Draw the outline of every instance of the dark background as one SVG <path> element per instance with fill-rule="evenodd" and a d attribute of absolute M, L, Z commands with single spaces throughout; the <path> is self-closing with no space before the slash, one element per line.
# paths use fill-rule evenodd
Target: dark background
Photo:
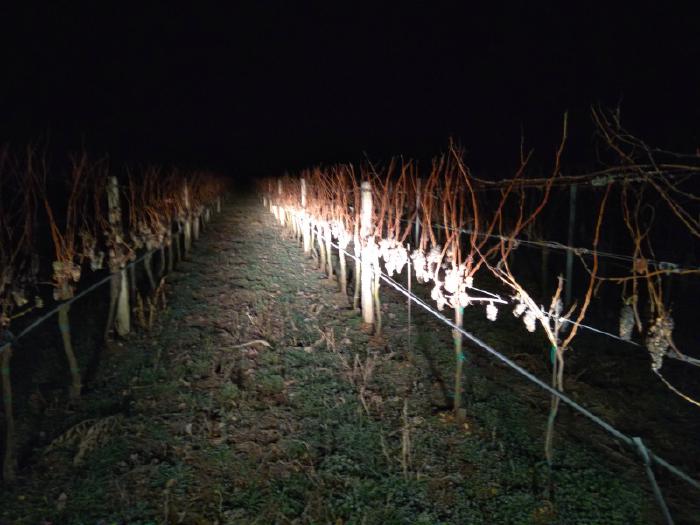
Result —
<path fill-rule="evenodd" d="M 0 141 L 18 145 L 42 140 L 58 151 L 81 148 L 126 162 L 152 162 L 218 169 L 237 176 L 271 174 L 320 162 L 356 160 L 365 153 L 375 161 L 397 153 L 424 159 L 444 148 L 451 135 L 466 147 L 469 161 L 483 176 L 506 177 L 517 158 L 521 129 L 545 169 L 559 138 L 563 111 L 569 110 L 571 135 L 566 161 L 571 170 L 595 164 L 590 104 L 622 105 L 623 120 L 632 131 L 654 144 L 692 152 L 700 145 L 700 52 L 697 8 L 685 8 L 665 2 L 643 2 L 614 6 L 584 2 L 559 2 L 550 6 L 525 2 L 407 2 L 364 4 L 353 2 L 248 2 L 220 9 L 180 8 L 169 2 L 147 7 L 137 4 L 3 4 L 0 11 Z"/>

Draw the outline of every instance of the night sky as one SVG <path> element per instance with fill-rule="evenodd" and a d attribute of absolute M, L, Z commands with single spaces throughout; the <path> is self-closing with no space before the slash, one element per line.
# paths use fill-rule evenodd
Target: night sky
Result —
<path fill-rule="evenodd" d="M 365 5 L 354 2 L 258 2 L 239 3 L 225 9 L 176 8 L 168 2 L 148 9 L 138 4 L 94 2 L 29 6 L 22 2 L 0 8 L 0 140 L 17 146 L 42 140 L 58 151 L 81 148 L 127 162 L 151 162 L 213 168 L 235 175 L 274 174 L 320 162 L 385 158 L 396 153 L 423 159 L 445 148 L 450 135 L 466 147 L 469 162 L 483 173 L 502 178 L 517 158 L 521 130 L 545 167 L 556 145 L 564 111 L 570 111 L 571 141 L 566 160 L 572 169 L 595 162 L 589 105 L 622 106 L 623 119 L 630 129 L 650 142 L 679 150 L 694 151 L 700 144 L 700 37 L 698 9 L 690 11 L 667 2 L 635 2 L 634 7 L 613 7 L 583 2 L 557 2 L 558 8 L 517 1 L 518 7 L 502 2 L 402 2 Z"/>

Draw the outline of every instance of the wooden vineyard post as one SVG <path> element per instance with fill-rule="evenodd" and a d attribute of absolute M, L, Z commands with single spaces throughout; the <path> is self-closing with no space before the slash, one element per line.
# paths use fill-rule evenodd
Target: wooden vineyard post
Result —
<path fill-rule="evenodd" d="M 273 210 L 273 201 L 272 196 L 273 198 L 272 185 L 272 181 L 268 179 L 267 203 L 268 206 L 271 213 Z"/>
<path fill-rule="evenodd" d="M 415 356 L 413 352 L 412 335 L 412 262 L 410 256 L 407 260 L 407 288 L 408 292 L 407 301 L 407 325 L 408 355 L 410 362 L 415 362 Z M 410 243 L 407 247 L 408 254 L 410 252 Z"/>
<path fill-rule="evenodd" d="M 187 257 L 191 251 L 192 245 L 192 234 L 190 212 L 190 201 L 189 190 L 186 180 L 183 187 L 183 192 L 185 209 L 184 230 L 184 256 Z"/>
<path fill-rule="evenodd" d="M 279 221 L 281 226 L 285 227 L 285 213 L 282 207 L 283 186 L 281 177 L 277 179 L 277 198 L 279 210 Z"/>
<path fill-rule="evenodd" d="M 183 229 L 183 224 L 179 221 L 177 221 L 175 234 L 173 239 L 175 250 L 175 263 L 179 263 L 183 260 L 182 245 L 182 238 L 181 234 Z"/>
<path fill-rule="evenodd" d="M 112 301 L 116 303 L 116 311 L 115 328 L 119 336 L 126 336 L 130 331 L 130 312 L 128 279 L 125 261 L 121 253 L 117 253 L 121 247 L 114 245 L 114 258 L 109 262 L 113 276 L 113 283 L 111 287 Z M 121 241 L 123 235 L 121 223 L 121 212 L 118 181 L 114 175 L 108 178 L 108 187 L 107 191 L 109 212 L 109 221 L 115 236 L 115 244 Z"/>
<path fill-rule="evenodd" d="M 166 234 L 169 240 L 167 258 L 167 273 L 169 274 L 173 272 L 174 266 L 174 259 L 175 239 L 172 233 L 172 225 L 170 222 L 168 225 L 168 230 Z"/>
<path fill-rule="evenodd" d="M 318 244 L 319 261 L 318 262 L 320 271 L 325 271 L 326 267 L 326 254 L 322 228 L 320 224 L 318 224 L 315 230 L 315 237 Z"/>
<path fill-rule="evenodd" d="M 12 483 L 15 478 L 15 468 L 16 464 L 15 451 L 15 427 L 10 370 L 10 363 L 13 349 L 9 346 L 5 348 L 0 357 L 0 368 L 2 383 L 3 406 L 5 421 L 5 443 L 3 461 L 3 479 L 5 483 Z"/>
<path fill-rule="evenodd" d="M 127 267 L 128 280 L 129 296 L 130 304 L 135 304 L 136 300 L 137 289 L 136 284 L 136 265 L 132 264 Z"/>
<path fill-rule="evenodd" d="M 374 325 L 374 314 L 373 280 L 372 259 L 368 245 L 372 228 L 372 188 L 370 182 L 364 181 L 361 185 L 361 205 L 360 228 L 360 241 L 362 246 L 361 259 L 361 307 L 363 320 L 365 324 Z"/>
<path fill-rule="evenodd" d="M 374 304 L 374 311 L 376 315 L 375 322 L 375 332 L 377 335 L 381 334 L 382 330 L 381 302 L 379 293 L 380 287 L 380 272 L 376 255 L 372 264 L 376 264 L 377 271 L 374 272 L 372 284 L 372 292 Z"/>
<path fill-rule="evenodd" d="M 296 221 L 297 236 L 297 240 L 302 247 L 303 245 L 303 221 L 302 210 L 300 209 L 297 213 L 295 223 Z"/>
<path fill-rule="evenodd" d="M 196 205 L 190 207 L 189 219 L 191 224 L 193 241 L 198 241 L 200 236 L 201 214 L 201 207 L 198 202 Z M 189 190 L 188 192 L 188 198 L 189 196 Z"/>
<path fill-rule="evenodd" d="M 332 235 L 330 225 L 327 223 L 324 229 L 325 244 L 325 248 L 327 260 L 327 271 L 328 279 L 334 279 L 334 275 L 332 259 Z"/>
<path fill-rule="evenodd" d="M 347 263 L 345 253 L 348 244 L 347 235 L 345 228 L 345 223 L 343 222 L 341 233 L 338 239 L 338 243 L 339 249 L 338 248 L 339 266 L 339 279 L 340 293 L 347 298 Z"/>
<path fill-rule="evenodd" d="M 463 351 L 463 337 L 460 330 L 454 328 L 453 334 L 455 357 L 455 374 L 454 397 L 454 401 L 453 405 L 455 418 L 458 423 L 463 422 L 466 417 L 465 411 L 462 408 L 462 374 L 465 357 Z M 461 329 L 463 326 L 463 318 L 464 308 L 458 305 L 455 309 L 455 325 Z"/>
<path fill-rule="evenodd" d="M 199 240 L 200 232 L 200 221 L 201 217 L 196 212 L 191 219 L 192 231 L 192 236 L 194 241 L 198 241 Z"/>
<path fill-rule="evenodd" d="M 361 268 L 361 264 L 358 259 L 361 261 L 361 244 L 359 230 L 359 224 L 356 219 L 354 226 L 353 237 L 353 249 L 355 258 L 354 261 L 354 280 L 353 303 L 353 309 L 356 310 L 359 308 L 360 298 Z"/>
<path fill-rule="evenodd" d="M 295 240 L 298 241 L 300 237 L 300 231 L 298 222 L 298 218 L 291 210 L 290 212 L 289 219 L 294 236 Z"/>
<path fill-rule="evenodd" d="M 118 283 L 118 296 L 117 309 L 115 323 L 115 327 L 118 334 L 123 337 L 130 333 L 130 303 L 127 274 L 126 269 L 122 269 L 119 274 Z"/>
<path fill-rule="evenodd" d="M 340 292 L 343 296 L 347 296 L 347 263 L 344 251 L 344 247 L 339 250 L 339 269 L 340 273 L 339 280 Z"/>
<path fill-rule="evenodd" d="M 307 190 L 306 181 L 303 177 L 300 182 L 301 186 L 301 202 L 303 222 L 302 226 L 303 248 L 304 254 L 308 256 L 311 252 L 311 244 L 310 231 L 311 225 L 306 213 L 307 201 Z"/>

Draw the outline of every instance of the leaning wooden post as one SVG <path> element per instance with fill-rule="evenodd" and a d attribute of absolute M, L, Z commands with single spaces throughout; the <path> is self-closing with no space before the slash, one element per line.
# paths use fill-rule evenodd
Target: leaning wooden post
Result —
<path fill-rule="evenodd" d="M 374 312 L 373 282 L 372 255 L 368 247 L 372 230 L 372 211 L 373 207 L 372 198 L 372 188 L 370 182 L 365 181 L 361 183 L 361 205 L 360 228 L 360 241 L 362 246 L 361 259 L 361 307 L 363 320 L 366 324 L 373 325 L 375 321 Z"/>
<path fill-rule="evenodd" d="M 120 200 L 118 182 L 116 176 L 110 176 L 108 182 L 107 192 L 109 212 L 109 221 L 112 227 L 114 237 L 113 241 L 115 245 L 113 248 L 114 252 L 110 260 L 110 269 L 113 275 L 113 284 L 111 288 L 112 300 L 116 302 L 116 311 L 115 328 L 119 336 L 126 336 L 130 331 L 130 315 L 128 279 L 126 267 L 126 257 L 121 252 L 121 244 L 123 240 Z"/>
<path fill-rule="evenodd" d="M 309 255 L 311 252 L 311 240 L 310 233 L 311 223 L 306 212 L 307 202 L 307 190 L 306 181 L 303 177 L 300 182 L 301 184 L 301 196 L 302 218 L 303 222 L 302 226 L 303 244 L 303 248 L 304 254 Z"/>
<path fill-rule="evenodd" d="M 3 461 L 3 479 L 5 483 L 12 483 L 15 478 L 15 469 L 16 465 L 15 450 L 15 425 L 13 407 L 12 389 L 10 371 L 10 363 L 12 354 L 12 350 L 11 346 L 7 346 L 0 357 L 0 369 L 2 382 L 3 404 L 5 424 L 5 443 Z"/>

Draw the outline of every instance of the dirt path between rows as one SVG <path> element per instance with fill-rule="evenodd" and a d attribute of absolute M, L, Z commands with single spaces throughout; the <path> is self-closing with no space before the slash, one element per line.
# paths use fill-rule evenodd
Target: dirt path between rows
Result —
<path fill-rule="evenodd" d="M 655 505 L 630 465 L 609 465 L 597 451 L 559 434 L 553 494 L 547 494 L 547 471 L 542 452 L 545 398 L 514 378 L 507 389 L 495 379 L 497 367 L 476 361 L 466 371 L 468 418 L 464 426 L 455 424 L 448 409 L 451 360 L 450 331 L 416 311 L 412 354 L 407 349 L 406 307 L 403 298 L 386 293 L 383 308 L 386 328 L 382 337 L 370 336 L 335 284 L 324 276 L 254 198 L 232 200 L 206 230 L 191 257 L 167 278 L 169 305 L 154 328 L 113 347 L 102 373 L 83 402 L 83 409 L 66 417 L 62 441 L 38 451 L 16 486 L 3 492 L 0 515 L 3 523 L 260 523 L 376 524 L 411 523 L 653 523 L 656 519 Z"/>

